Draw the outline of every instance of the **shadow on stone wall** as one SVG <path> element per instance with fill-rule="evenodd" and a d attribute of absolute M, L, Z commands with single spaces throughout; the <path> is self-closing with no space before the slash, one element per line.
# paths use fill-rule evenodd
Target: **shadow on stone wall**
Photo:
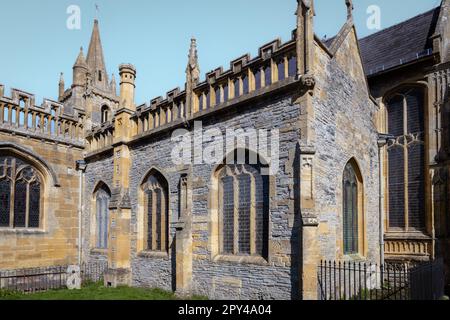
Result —
<path fill-rule="evenodd" d="M 291 234 L 291 244 L 290 242 L 291 250 L 291 299 L 296 300 L 301 299 L 301 292 L 300 288 L 302 287 L 301 268 L 302 264 L 301 261 L 303 245 L 301 233 L 302 223 L 301 218 L 300 197 L 301 193 L 300 188 L 300 147 L 297 143 L 293 165 L 294 187 L 294 221 Z"/>

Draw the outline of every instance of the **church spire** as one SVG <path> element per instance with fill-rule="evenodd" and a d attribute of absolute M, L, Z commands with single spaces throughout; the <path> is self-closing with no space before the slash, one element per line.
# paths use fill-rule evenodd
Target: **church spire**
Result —
<path fill-rule="evenodd" d="M 91 38 L 87 56 L 87 64 L 92 75 L 94 79 L 94 84 L 98 85 L 101 88 L 106 89 L 109 84 L 108 81 L 108 77 L 106 72 L 106 68 L 104 60 L 103 50 L 101 41 L 100 36 L 98 19 L 94 20 L 94 25 Z"/>

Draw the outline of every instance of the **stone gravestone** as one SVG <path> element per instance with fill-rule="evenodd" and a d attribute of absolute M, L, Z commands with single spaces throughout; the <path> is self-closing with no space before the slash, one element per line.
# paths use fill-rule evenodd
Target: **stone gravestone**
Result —
<path fill-rule="evenodd" d="M 73 265 L 68 267 L 67 272 L 67 279 L 66 284 L 68 289 L 71 290 L 80 290 L 81 288 L 81 271 L 79 266 L 77 265 Z"/>

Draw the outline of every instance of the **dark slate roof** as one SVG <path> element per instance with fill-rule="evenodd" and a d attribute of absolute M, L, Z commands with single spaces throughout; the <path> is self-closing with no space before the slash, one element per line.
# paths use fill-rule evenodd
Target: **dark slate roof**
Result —
<path fill-rule="evenodd" d="M 432 43 L 429 38 L 434 34 L 441 7 L 438 7 L 429 11 L 364 38 L 359 41 L 361 53 L 365 69 L 366 74 L 371 75 L 406 63 L 426 56 L 432 54 Z"/>

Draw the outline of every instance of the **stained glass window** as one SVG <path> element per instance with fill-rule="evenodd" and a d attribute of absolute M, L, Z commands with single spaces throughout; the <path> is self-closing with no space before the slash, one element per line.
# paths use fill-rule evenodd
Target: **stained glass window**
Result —
<path fill-rule="evenodd" d="M 260 256 L 266 258 L 268 254 L 268 226 L 269 204 L 268 180 L 260 174 L 260 165 L 227 165 L 221 169 L 219 176 L 219 187 L 221 198 L 219 212 L 220 216 L 221 242 L 221 253 L 229 255 Z"/>
<path fill-rule="evenodd" d="M 358 183 L 353 166 L 349 163 L 345 168 L 343 178 L 343 218 L 344 240 L 344 254 L 354 254 L 358 252 Z"/>
<path fill-rule="evenodd" d="M 96 201 L 97 211 L 97 234 L 96 232 L 97 240 L 97 245 L 96 245 L 98 249 L 108 249 L 108 239 L 109 213 L 110 193 L 106 186 L 104 186 L 97 191 Z"/>
<path fill-rule="evenodd" d="M 10 156 L 0 156 L 0 227 L 7 228 L 39 228 L 40 226 L 42 188 L 40 176 L 34 168 L 21 159 Z"/>
<path fill-rule="evenodd" d="M 146 181 L 142 187 L 146 196 L 146 240 L 147 246 L 146 250 L 161 252 L 167 251 L 168 247 L 168 200 L 167 196 L 168 192 L 167 184 L 164 178 L 159 174 L 152 174 Z"/>
<path fill-rule="evenodd" d="M 7 179 L 1 179 L 0 182 L 0 227 L 9 227 L 10 223 L 10 206 L 11 186 L 11 182 Z"/>
<path fill-rule="evenodd" d="M 423 230 L 425 226 L 425 183 L 424 179 L 425 171 L 424 122 L 424 108 L 425 98 L 424 89 L 417 87 L 410 87 L 402 89 L 387 101 L 388 131 L 397 138 L 388 147 L 388 188 L 389 210 L 388 218 L 390 228 L 406 230 Z"/>
<path fill-rule="evenodd" d="M 234 209 L 234 181 L 233 177 L 229 176 L 222 177 L 223 193 L 223 203 L 222 207 L 223 221 L 223 253 L 230 254 L 234 254 Z"/>

